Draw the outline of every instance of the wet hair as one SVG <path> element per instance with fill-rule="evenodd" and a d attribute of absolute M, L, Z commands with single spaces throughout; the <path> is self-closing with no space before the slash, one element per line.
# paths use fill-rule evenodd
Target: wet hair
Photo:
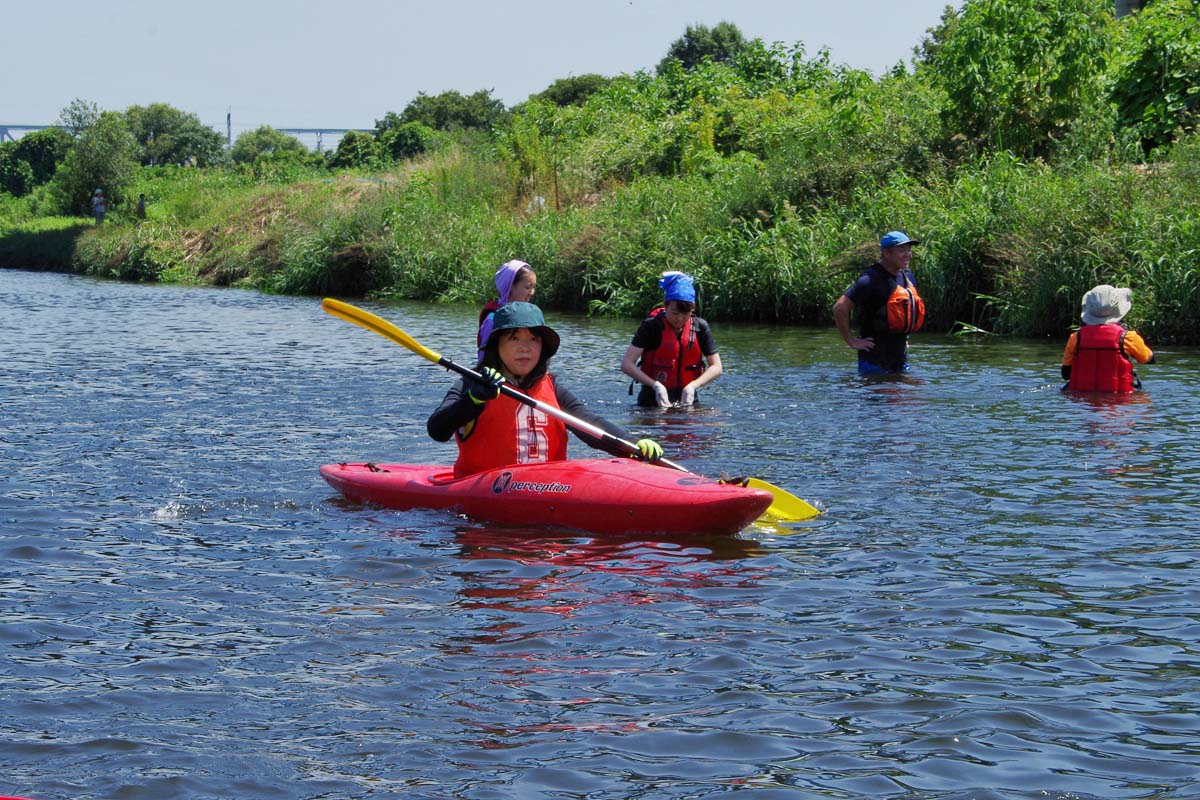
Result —
<path fill-rule="evenodd" d="M 664 303 L 664 308 L 670 306 L 671 303 L 675 303 L 678 310 L 682 312 L 694 311 L 696 307 L 696 303 L 687 301 L 675 299 L 676 300 L 669 300 Z"/>

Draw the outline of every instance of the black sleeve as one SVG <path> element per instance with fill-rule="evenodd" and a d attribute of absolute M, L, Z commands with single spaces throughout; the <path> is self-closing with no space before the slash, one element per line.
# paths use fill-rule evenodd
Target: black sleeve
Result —
<path fill-rule="evenodd" d="M 468 395 L 463 380 L 448 391 L 439 407 L 431 414 L 427 421 L 427 431 L 431 438 L 440 442 L 448 441 L 459 428 L 476 419 L 481 415 L 484 405 L 475 404 Z"/>
<path fill-rule="evenodd" d="M 614 437 L 633 442 L 632 438 L 627 431 L 590 410 L 583 401 L 562 385 L 557 377 L 553 377 L 556 395 L 560 408 L 565 412 L 597 427 Z M 572 432 L 583 442 L 593 448 L 618 456 L 628 456 L 629 454 L 625 449 L 615 442 L 600 439 L 584 432 L 571 428 Z"/>
<path fill-rule="evenodd" d="M 1061 365 L 1060 369 L 1062 380 L 1069 380 L 1072 370 L 1072 365 Z"/>
<path fill-rule="evenodd" d="M 661 345 L 662 327 L 655 318 L 647 318 L 640 323 L 632 341 L 632 345 L 646 351 L 655 350 Z"/>
<path fill-rule="evenodd" d="M 710 326 L 704 319 L 697 318 L 692 321 L 697 327 L 697 338 L 702 353 L 707 356 L 717 353 L 718 351 Z"/>

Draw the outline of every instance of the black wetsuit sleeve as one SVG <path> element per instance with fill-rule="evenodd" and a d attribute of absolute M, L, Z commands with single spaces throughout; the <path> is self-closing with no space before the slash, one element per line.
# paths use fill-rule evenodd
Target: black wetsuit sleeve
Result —
<path fill-rule="evenodd" d="M 700 319 L 695 319 L 693 323 L 699 323 L 697 334 L 697 338 L 701 351 L 706 357 L 718 352 L 718 349 L 709 324 L 706 320 Z"/>
<path fill-rule="evenodd" d="M 633 442 L 632 437 L 626 430 L 593 412 L 555 377 L 554 384 L 559 407 L 565 412 L 597 427 L 614 437 Z M 572 433 L 589 446 L 617 456 L 629 456 L 626 450 L 618 444 L 609 440 L 603 440 L 581 431 L 572 428 Z"/>
<path fill-rule="evenodd" d="M 632 341 L 632 345 L 645 351 L 656 350 L 661 343 L 662 332 L 663 328 L 661 322 L 654 318 L 647 318 L 640 323 Z"/>
<path fill-rule="evenodd" d="M 483 413 L 484 405 L 475 404 L 469 396 L 462 380 L 461 381 L 448 391 L 439 407 L 431 414 L 427 421 L 427 431 L 431 438 L 440 442 L 448 441 L 459 428 L 476 419 Z"/>

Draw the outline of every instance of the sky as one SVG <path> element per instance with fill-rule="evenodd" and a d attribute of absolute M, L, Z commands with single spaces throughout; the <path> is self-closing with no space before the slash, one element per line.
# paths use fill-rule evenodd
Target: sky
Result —
<path fill-rule="evenodd" d="M 557 0 L 517 0 L 508 4 L 475 0 L 289 0 L 51 0 L 6 3 L 0 18 L 0 125 L 50 125 L 74 98 L 95 102 L 104 111 L 162 102 L 191 113 L 224 134 L 229 113 L 233 137 L 264 124 L 279 128 L 369 128 L 388 111 L 400 112 L 420 92 L 432 95 L 453 89 L 467 95 L 483 88 L 511 107 L 561 78 L 590 73 L 613 75 L 652 69 L 689 25 L 733 22 L 746 38 L 803 45 L 809 56 L 828 46 L 833 62 L 879 74 L 900 62 L 909 63 L 914 48 L 948 4 L 960 9 L 962 0 Z"/>

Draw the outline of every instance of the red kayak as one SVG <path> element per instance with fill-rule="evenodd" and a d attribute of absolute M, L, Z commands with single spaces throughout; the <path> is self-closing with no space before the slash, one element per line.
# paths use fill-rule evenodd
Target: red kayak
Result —
<path fill-rule="evenodd" d="M 740 531 L 764 513 L 774 498 L 769 491 L 719 481 L 631 459 L 610 458 L 563 461 L 502 467 L 456 480 L 449 466 L 347 463 L 321 466 L 321 475 L 349 500 L 401 510 L 417 508 L 446 509 L 482 520 L 508 525 L 546 525 L 599 533 L 652 533 L 731 534 Z"/>

